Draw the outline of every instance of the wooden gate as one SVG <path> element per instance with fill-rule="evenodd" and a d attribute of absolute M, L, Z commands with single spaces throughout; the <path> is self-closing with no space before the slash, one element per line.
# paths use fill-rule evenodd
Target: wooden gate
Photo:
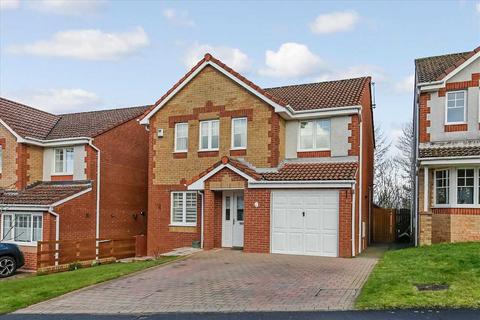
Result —
<path fill-rule="evenodd" d="M 374 243 L 385 243 L 394 242 L 396 239 L 396 213 L 395 209 L 387 209 L 376 207 L 374 207 L 372 214 L 372 227 L 373 231 L 372 235 L 372 239 Z"/>

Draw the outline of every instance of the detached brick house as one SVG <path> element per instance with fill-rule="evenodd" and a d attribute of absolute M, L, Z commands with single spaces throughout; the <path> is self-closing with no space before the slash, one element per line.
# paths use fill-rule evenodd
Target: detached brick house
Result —
<path fill-rule="evenodd" d="M 0 239 L 18 243 L 26 257 L 26 268 L 36 268 L 36 243 L 40 240 L 76 240 L 102 238 L 123 238 L 146 233 L 146 218 L 141 214 L 147 211 L 147 193 L 148 137 L 143 127 L 136 121 L 149 107 L 140 107 L 59 115 L 54 115 L 0 97 L 0 190 Z"/>
<path fill-rule="evenodd" d="M 368 243 L 370 209 L 372 197 L 374 140 L 370 77 L 262 89 L 212 56 L 208 54 L 147 111 L 140 123 L 147 127 L 149 134 L 148 253 L 153 254 L 192 244 L 196 240 L 206 249 L 222 247 L 242 247 L 245 252 L 283 253 L 288 254 L 351 257 L 365 249 Z"/>
<path fill-rule="evenodd" d="M 416 155 L 417 173 L 415 214 L 417 226 L 416 239 L 420 245 L 443 242 L 480 241 L 480 69 L 480 47 L 471 51 L 417 59 L 415 63 L 416 67 L 416 102 L 414 114 L 414 121 L 416 132 Z"/>

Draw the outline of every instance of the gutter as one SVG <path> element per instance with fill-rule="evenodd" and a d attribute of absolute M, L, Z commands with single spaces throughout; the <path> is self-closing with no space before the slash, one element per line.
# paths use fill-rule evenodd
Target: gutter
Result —
<path fill-rule="evenodd" d="M 356 197 L 355 188 L 355 184 L 353 184 L 352 187 L 352 209 L 351 218 L 352 224 L 351 233 L 351 240 L 352 242 L 351 247 L 352 253 L 351 251 L 352 257 L 355 257 L 355 195 Z"/>
<path fill-rule="evenodd" d="M 93 139 L 90 139 L 88 143 L 97 153 L 97 175 L 96 188 L 97 186 L 96 193 L 96 257 L 98 260 L 98 245 L 100 234 L 100 175 L 101 161 L 100 163 L 101 157 L 101 153 L 100 149 L 93 145 Z"/>
<path fill-rule="evenodd" d="M 362 159 L 363 153 L 363 122 L 362 115 L 360 112 L 359 117 L 359 123 L 360 139 L 360 143 L 359 166 L 359 219 L 359 237 L 358 250 L 360 254 L 362 251 L 362 229 L 363 225 L 362 218 L 362 212 L 363 206 L 362 207 L 363 200 L 362 195 L 362 191 L 363 183 L 362 185 L 363 177 L 362 173 L 363 157 Z"/>

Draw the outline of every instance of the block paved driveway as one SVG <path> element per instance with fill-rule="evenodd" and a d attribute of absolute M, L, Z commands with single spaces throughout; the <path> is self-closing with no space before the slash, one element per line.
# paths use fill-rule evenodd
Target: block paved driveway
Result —
<path fill-rule="evenodd" d="M 225 249 L 198 253 L 186 259 L 178 261 L 127 277 L 101 284 L 17 311 L 17 313 L 90 313 L 99 314 L 128 313 L 133 314 L 171 312 L 281 311 L 332 310 L 353 309 L 355 299 L 377 260 L 373 258 L 355 258 L 351 259 L 265 254 L 249 254 L 238 251 Z"/>

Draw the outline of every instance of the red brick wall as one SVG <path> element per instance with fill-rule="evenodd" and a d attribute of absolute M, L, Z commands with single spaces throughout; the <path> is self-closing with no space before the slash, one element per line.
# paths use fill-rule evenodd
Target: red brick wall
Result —
<path fill-rule="evenodd" d="M 35 270 L 37 265 L 37 247 L 35 246 L 19 246 L 19 247 L 22 252 L 24 256 L 25 263 L 23 267 L 22 268 L 29 270 Z"/>
<path fill-rule="evenodd" d="M 429 142 L 430 140 L 430 134 L 428 133 L 428 129 L 430 126 L 430 120 L 428 120 L 428 116 L 430 113 L 430 108 L 428 105 L 428 101 L 429 101 L 431 97 L 429 93 L 421 93 L 419 99 L 419 142 Z"/>
<path fill-rule="evenodd" d="M 244 252 L 269 253 L 270 251 L 270 202 L 271 198 L 269 189 L 246 189 L 244 192 Z M 258 207 L 255 207 L 255 202 L 258 202 Z"/>
<path fill-rule="evenodd" d="M 455 132 L 464 131 L 468 131 L 468 124 L 459 124 L 455 125 L 444 125 L 444 131 L 447 132 Z"/>
<path fill-rule="evenodd" d="M 22 143 L 18 143 L 16 149 L 17 156 L 16 161 L 16 173 L 17 177 L 16 188 L 19 189 L 24 189 L 27 185 L 27 160 L 28 154 L 27 149 L 27 145 Z"/>
<path fill-rule="evenodd" d="M 361 201 L 362 215 L 362 221 L 365 225 L 365 236 L 362 240 L 362 250 L 366 248 L 368 244 L 370 210 L 373 200 L 370 192 L 373 190 L 374 168 L 374 127 L 373 114 L 371 100 L 371 91 L 370 82 L 365 86 L 361 101 L 362 109 L 362 160 L 361 164 L 362 166 L 361 171 L 362 175 L 361 194 L 362 199 L 358 199 Z M 360 193 L 356 194 L 360 197 Z"/>
<path fill-rule="evenodd" d="M 352 229 L 352 189 L 340 189 L 339 192 L 339 257 L 352 257 L 352 243 L 351 239 Z"/>
<path fill-rule="evenodd" d="M 148 191 L 147 187 L 148 143 L 148 134 L 144 127 L 138 124 L 137 120 L 133 119 L 102 134 L 94 139 L 94 145 L 101 150 L 101 157 L 100 224 L 100 237 L 107 238 L 127 237 L 146 233 L 146 216 L 140 214 L 147 211 L 147 201 Z"/>
<path fill-rule="evenodd" d="M 350 132 L 350 136 L 348 137 L 348 141 L 350 144 L 350 148 L 348 151 L 348 155 L 351 156 L 358 156 L 359 154 L 360 138 L 359 119 L 358 115 L 352 115 L 351 117 L 351 121 L 348 125 L 348 129 Z"/>
<path fill-rule="evenodd" d="M 331 151 L 329 150 L 325 151 L 313 151 L 301 152 L 297 152 L 297 157 L 300 158 L 304 158 L 323 157 L 331 157 Z"/>
<path fill-rule="evenodd" d="M 94 240 L 95 236 L 96 224 L 95 222 L 96 218 L 95 195 L 94 191 L 92 190 L 55 208 L 54 211 L 60 215 L 60 240 L 64 241 L 67 240 L 80 240 L 89 238 Z"/>

